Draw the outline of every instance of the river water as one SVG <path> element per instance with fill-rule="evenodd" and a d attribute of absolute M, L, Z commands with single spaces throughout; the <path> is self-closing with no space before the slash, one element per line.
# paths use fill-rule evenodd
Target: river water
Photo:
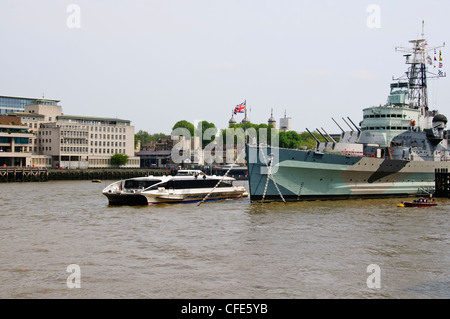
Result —
<path fill-rule="evenodd" d="M 436 208 L 399 208 L 396 204 L 405 199 L 329 201 L 260 204 L 244 199 L 198 204 L 178 204 L 138 207 L 110 207 L 101 192 L 107 183 L 93 183 L 89 181 L 51 181 L 38 183 L 18 183 L 0 184 L 0 298 L 259 298 L 268 299 L 291 298 L 450 298 L 450 199 L 440 199 Z M 67 267 L 73 264 L 78 265 L 79 288 L 69 288 Z M 373 273 L 368 270 L 369 264 L 380 267 Z"/>

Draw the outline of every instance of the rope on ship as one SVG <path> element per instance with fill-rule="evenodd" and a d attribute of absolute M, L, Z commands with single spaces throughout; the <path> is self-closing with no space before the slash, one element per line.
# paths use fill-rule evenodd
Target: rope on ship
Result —
<path fill-rule="evenodd" d="M 223 176 L 218 182 L 211 190 L 202 200 L 202 201 L 197 204 L 197 206 L 200 206 L 212 193 L 218 186 L 228 174 L 233 167 L 233 165 L 230 165 L 230 167 Z M 245 151 L 242 151 L 237 158 L 233 163 L 234 164 L 239 160 L 243 153 L 244 155 L 245 153 Z"/>
<path fill-rule="evenodd" d="M 284 203 L 286 203 L 286 202 L 281 192 L 278 187 L 271 170 L 272 169 L 273 159 L 273 154 L 271 154 L 270 165 L 269 164 L 265 156 L 263 150 L 262 152 L 263 156 L 266 166 L 267 168 L 268 166 L 268 174 L 265 186 L 264 192 L 262 198 L 261 203 L 263 203 L 265 198 L 268 186 L 269 178 L 271 178 L 280 196 Z"/>
<path fill-rule="evenodd" d="M 268 186 L 269 179 L 271 170 L 271 168 L 273 161 L 271 161 L 268 169 L 268 173 L 263 194 L 261 201 L 261 203 L 263 203 L 265 198 Z M 264 153 L 263 154 L 266 164 L 267 167 L 267 163 L 268 164 L 266 159 Z"/>

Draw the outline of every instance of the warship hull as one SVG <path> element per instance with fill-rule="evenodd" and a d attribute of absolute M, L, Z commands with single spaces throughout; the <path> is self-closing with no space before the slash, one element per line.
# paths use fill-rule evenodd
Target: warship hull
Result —
<path fill-rule="evenodd" d="M 262 148 L 247 146 L 246 152 L 248 169 L 250 197 L 251 201 L 282 201 L 323 200 L 361 198 L 396 197 L 434 193 L 435 181 L 434 177 L 435 169 L 442 168 L 450 169 L 450 161 L 414 161 L 396 160 L 385 158 L 362 157 L 323 153 L 315 151 L 296 150 L 279 148 Z M 272 154 L 276 154 L 270 166 L 266 159 Z"/>

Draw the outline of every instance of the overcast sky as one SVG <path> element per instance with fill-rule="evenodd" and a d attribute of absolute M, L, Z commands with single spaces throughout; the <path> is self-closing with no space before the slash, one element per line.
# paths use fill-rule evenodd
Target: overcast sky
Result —
<path fill-rule="evenodd" d="M 299 131 L 323 127 L 330 133 L 340 132 L 331 118 L 340 119 L 348 116 L 356 123 L 362 120 L 362 108 L 386 103 L 391 78 L 401 76 L 406 70 L 403 53 L 395 52 L 395 46 L 408 46 L 408 40 L 419 38 L 424 20 L 426 36 L 430 45 L 440 45 L 446 41 L 450 44 L 450 1 L 396 0 L 383 1 L 220 0 L 2 0 L 0 4 L 0 95 L 60 99 L 64 114 L 120 118 L 131 120 L 137 131 L 142 129 L 151 133 L 170 133 L 175 122 L 184 119 L 192 122 L 206 120 L 221 128 L 225 128 L 235 105 L 247 99 L 250 120 L 255 123 L 266 123 L 272 108 L 278 123 L 285 111 L 293 120 L 293 129 Z M 450 115 L 450 78 L 430 81 L 430 105 L 444 114 Z M 443 71 L 447 71 L 447 58 L 450 63 L 450 49 L 442 48 Z M 235 117 L 239 122 L 244 116 L 239 115 Z"/>

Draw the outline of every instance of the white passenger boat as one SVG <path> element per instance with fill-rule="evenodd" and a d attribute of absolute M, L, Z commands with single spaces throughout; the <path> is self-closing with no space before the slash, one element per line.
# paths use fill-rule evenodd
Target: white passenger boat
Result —
<path fill-rule="evenodd" d="M 179 170 L 175 176 L 163 176 L 157 177 L 153 176 L 132 178 L 115 182 L 106 187 L 102 192 L 108 199 L 110 205 L 140 205 L 164 203 L 182 203 L 229 199 L 243 198 L 249 196 L 245 188 L 246 187 L 233 185 L 235 179 L 227 176 L 209 176 L 198 170 Z"/>

